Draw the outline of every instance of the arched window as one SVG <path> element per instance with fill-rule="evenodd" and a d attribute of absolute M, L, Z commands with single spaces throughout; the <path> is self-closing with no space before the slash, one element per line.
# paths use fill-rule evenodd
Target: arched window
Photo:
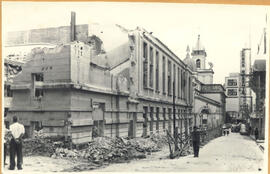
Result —
<path fill-rule="evenodd" d="M 196 66 L 197 68 L 201 68 L 201 66 L 200 59 L 197 59 L 196 62 Z"/>

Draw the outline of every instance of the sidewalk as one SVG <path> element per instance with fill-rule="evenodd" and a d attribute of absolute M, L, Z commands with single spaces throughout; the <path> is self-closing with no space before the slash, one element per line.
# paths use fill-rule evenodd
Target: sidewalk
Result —
<path fill-rule="evenodd" d="M 263 153 L 264 151 L 265 141 L 263 140 L 255 140 L 255 136 L 254 135 L 250 135 L 250 138 L 254 140 L 261 150 Z"/>

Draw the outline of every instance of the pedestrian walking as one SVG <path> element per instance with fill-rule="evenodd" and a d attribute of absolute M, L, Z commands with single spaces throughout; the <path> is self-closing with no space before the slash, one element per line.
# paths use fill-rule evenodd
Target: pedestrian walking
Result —
<path fill-rule="evenodd" d="M 254 132 L 255 138 L 255 140 L 257 140 L 259 135 L 258 127 L 257 129 L 256 127 Z"/>
<path fill-rule="evenodd" d="M 23 159 L 22 152 L 22 138 L 25 132 L 24 126 L 21 124 L 17 122 L 17 118 L 15 115 L 13 118 L 13 123 L 10 127 L 10 129 L 12 137 L 9 144 L 10 144 L 10 163 L 9 170 L 14 170 L 15 168 L 16 163 L 15 162 L 15 155 L 17 155 L 17 166 L 18 170 L 22 170 L 22 163 Z"/>
<path fill-rule="evenodd" d="M 225 136 L 226 134 L 226 128 L 225 123 L 222 127 L 223 131 L 223 135 Z"/>
<path fill-rule="evenodd" d="M 227 129 L 226 132 L 227 132 L 227 136 L 228 136 L 230 132 L 229 133 L 229 129 Z"/>
<path fill-rule="evenodd" d="M 200 138 L 200 132 L 199 132 L 197 127 L 195 125 L 194 127 L 194 131 L 192 133 L 192 139 L 193 145 L 194 157 L 198 157 L 199 155 Z"/>
<path fill-rule="evenodd" d="M 252 129 L 250 125 L 249 128 L 248 134 L 251 135 L 252 133 Z"/>

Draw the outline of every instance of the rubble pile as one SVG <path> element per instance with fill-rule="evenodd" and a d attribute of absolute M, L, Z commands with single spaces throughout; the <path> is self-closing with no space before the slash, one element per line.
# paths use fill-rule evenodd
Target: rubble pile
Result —
<path fill-rule="evenodd" d="M 93 141 L 89 143 L 87 148 L 82 150 L 70 150 L 62 148 L 57 148 L 52 156 L 54 158 L 61 158 L 65 157 L 73 159 L 86 159 L 90 162 L 92 162 L 98 164 L 106 162 L 110 163 L 115 162 L 120 162 L 130 160 L 136 158 L 146 158 L 145 154 L 141 152 L 136 150 L 134 146 L 127 142 L 129 141 L 122 138 L 118 138 L 98 137 L 93 140 Z"/>
<path fill-rule="evenodd" d="M 97 164 L 105 163 L 126 162 L 132 159 L 137 159 L 146 158 L 146 152 L 155 152 L 160 150 L 162 144 L 164 143 L 164 138 L 160 136 L 154 136 L 146 139 L 142 138 L 137 138 L 128 140 L 120 137 L 115 138 L 103 137 L 98 137 L 89 143 L 87 148 L 80 150 L 70 150 L 62 148 L 57 148 L 52 156 L 54 158 L 60 158 L 81 159 L 85 159 L 89 162 Z M 163 142 L 159 144 L 157 143 L 160 138 Z"/>
<path fill-rule="evenodd" d="M 86 156 L 88 160 L 93 162 L 98 163 L 101 161 L 112 162 L 119 162 L 129 160 L 135 158 L 145 158 L 145 155 L 138 152 L 132 146 L 128 145 L 127 141 L 126 141 L 122 138 L 113 138 L 113 139 L 102 137 L 104 138 L 99 138 L 91 143 L 89 143 L 89 147 L 86 150 Z M 103 142 L 102 139 L 106 139 Z M 102 142 L 104 143 L 99 143 Z"/>
<path fill-rule="evenodd" d="M 39 139 L 35 138 L 36 139 L 26 139 L 24 142 L 23 154 L 27 156 L 34 155 L 51 156 L 54 152 L 53 142 L 48 140 L 43 139 Z"/>
<path fill-rule="evenodd" d="M 156 144 L 157 144 L 158 148 L 161 148 L 168 144 L 168 140 L 166 136 L 167 135 L 157 134 L 152 134 L 150 137 L 151 140 Z"/>
<path fill-rule="evenodd" d="M 56 148 L 54 153 L 50 156 L 53 158 L 57 158 L 58 157 L 62 158 L 66 157 L 68 158 L 77 159 L 81 156 L 80 153 L 80 152 L 75 149 L 74 150 L 70 150 L 66 148 L 65 148 L 60 147 Z"/>
<path fill-rule="evenodd" d="M 33 135 L 35 138 L 45 138 L 46 136 L 42 129 L 39 131 L 34 130 Z"/>
<path fill-rule="evenodd" d="M 29 139 L 25 139 L 23 142 L 23 153 L 25 156 L 36 155 L 46 156 L 50 157 L 51 155 L 55 153 L 56 148 L 60 146 L 64 146 L 61 144 L 63 144 L 62 137 L 47 137 L 45 138 L 37 137 L 35 138 Z"/>
<path fill-rule="evenodd" d="M 138 138 L 136 139 L 131 139 L 129 142 L 129 144 L 137 150 L 137 151 L 142 152 L 156 152 L 160 150 L 160 149 L 156 143 L 154 142 L 149 138 Z"/>

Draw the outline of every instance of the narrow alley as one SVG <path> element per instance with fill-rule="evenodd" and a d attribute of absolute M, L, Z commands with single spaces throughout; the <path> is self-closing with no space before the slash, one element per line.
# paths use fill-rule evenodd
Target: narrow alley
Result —
<path fill-rule="evenodd" d="M 184 171 L 193 172 L 254 172 L 262 170 L 263 166 L 263 152 L 259 148 L 255 142 L 247 136 L 243 136 L 238 133 L 232 133 L 228 136 L 225 136 L 214 139 L 202 148 L 200 150 L 200 154 L 199 158 L 195 158 L 191 155 L 177 159 L 172 160 L 170 159 L 159 160 L 158 157 L 156 160 L 144 161 L 148 159 L 137 161 L 133 161 L 128 164 L 113 164 L 105 168 L 99 169 L 95 171 L 110 172 L 115 172 L 121 170 L 121 171 L 136 172 L 186 172 Z"/>

